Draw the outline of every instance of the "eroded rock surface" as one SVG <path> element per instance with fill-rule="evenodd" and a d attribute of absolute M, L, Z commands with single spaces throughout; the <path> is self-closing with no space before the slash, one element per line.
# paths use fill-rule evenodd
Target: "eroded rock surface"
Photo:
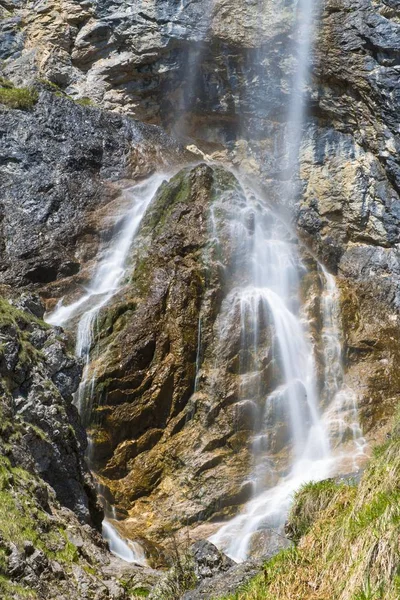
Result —
<path fill-rule="evenodd" d="M 18 286 L 34 286 L 43 290 L 45 284 L 66 279 L 65 284 L 56 284 L 54 292 L 49 290 L 47 296 L 59 296 L 62 290 L 72 288 L 70 278 L 83 272 L 97 254 L 100 242 L 106 235 L 104 223 L 107 215 L 115 211 L 124 189 L 133 179 L 147 175 L 166 164 L 172 164 L 184 155 L 177 144 L 157 127 L 150 127 L 116 115 L 106 114 L 95 108 L 81 106 L 68 99 L 42 89 L 38 103 L 31 111 L 23 111 L 3 108 L 0 112 L 2 209 L 0 254 L 1 260 L 1 282 Z M 112 232 L 112 219 L 107 227 Z"/>
<path fill-rule="evenodd" d="M 399 152 L 400 142 L 398 125 L 400 77 L 398 65 L 400 30 L 398 2 L 342 1 L 325 3 L 316 43 L 311 118 L 302 146 L 300 177 L 303 183 L 298 215 L 298 227 L 303 238 L 331 271 L 338 274 L 342 295 L 343 323 L 346 340 L 349 384 L 359 393 L 365 429 L 384 427 L 399 397 L 400 390 L 397 376 L 399 316 L 399 261 L 400 221 Z"/>
<path fill-rule="evenodd" d="M 44 313 L 40 301 L 29 293 L 21 298 L 15 298 L 13 306 L 2 297 L 0 303 L 0 330 L 1 344 L 0 367 L 0 409 L 1 413 L 0 454 L 1 507 L 0 512 L 0 595 L 5 600 L 17 600 L 24 598 L 67 600 L 73 596 L 88 600 L 95 597 L 101 600 L 127 600 L 127 582 L 134 588 L 138 579 L 144 584 L 155 581 L 151 571 L 129 567 L 111 555 L 99 531 L 103 514 L 96 497 L 93 480 L 84 461 L 87 439 L 71 397 L 79 382 L 81 367 L 67 349 L 65 334 L 46 325 L 35 315 Z"/>

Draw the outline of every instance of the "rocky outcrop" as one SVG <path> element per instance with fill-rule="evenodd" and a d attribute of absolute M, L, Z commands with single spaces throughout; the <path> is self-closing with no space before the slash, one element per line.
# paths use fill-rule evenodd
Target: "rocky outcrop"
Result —
<path fill-rule="evenodd" d="M 226 204 L 240 202 L 243 194 L 236 179 L 223 169 L 203 165 L 181 172 L 162 186 L 145 217 L 135 243 L 134 265 L 130 283 L 104 312 L 100 323 L 101 337 L 92 355 L 100 357 L 91 363 L 97 382 L 91 431 L 95 468 L 102 481 L 111 491 L 121 516 L 129 517 L 119 526 L 132 537 L 143 534 L 142 522 L 147 522 L 146 535 L 157 541 L 162 540 L 166 526 L 176 529 L 196 523 L 246 500 L 251 488 L 241 486 L 248 461 L 246 429 L 251 428 L 251 422 L 246 420 L 238 427 L 235 359 L 239 350 L 236 336 L 231 349 L 214 368 L 226 372 L 228 359 L 232 362 L 232 375 L 221 381 L 221 389 L 213 388 L 212 373 L 218 312 L 230 276 L 223 272 L 230 264 L 231 241 L 226 236 L 223 248 L 209 238 L 209 211 L 217 190 L 224 186 Z M 204 381 L 200 384 L 200 363 L 206 360 L 201 349 L 208 353 L 209 366 L 202 367 Z"/>
<path fill-rule="evenodd" d="M 294 17 L 289 7 L 277 12 L 268 0 L 255 4 L 227 0 L 209 1 L 149 3 L 141 1 L 132 6 L 131 2 L 87 2 L 83 5 L 73 0 L 51 0 L 38 4 L 21 0 L 12 16 L 5 14 L 4 37 L 7 41 L 5 74 L 18 84 L 31 82 L 38 77 L 47 79 L 74 97 L 90 98 L 105 109 L 124 113 L 146 122 L 157 123 L 197 137 L 200 125 L 202 130 L 201 137 L 215 143 L 223 141 L 229 144 L 236 137 L 244 115 L 251 136 L 259 136 L 260 112 L 263 119 L 268 115 L 281 120 L 289 80 L 292 74 L 287 43 Z M 268 77 L 263 77 L 258 68 L 260 49 L 268 71 Z M 264 102 L 268 92 L 269 104 Z"/>
<path fill-rule="evenodd" d="M 18 302 L 19 306 L 28 308 L 30 312 L 22 312 L 1 300 L 1 360 L 0 367 L 3 410 L 7 411 L 7 417 L 23 423 L 26 428 L 19 447 L 13 446 L 11 450 L 12 459 L 22 467 L 33 470 L 53 488 L 59 502 L 74 512 L 83 523 L 95 524 L 99 529 L 102 519 L 102 511 L 96 501 L 93 482 L 83 458 L 87 443 L 85 433 L 80 423 L 76 408 L 72 405 L 72 395 L 77 389 L 81 374 L 81 366 L 67 351 L 67 339 L 62 332 L 45 326 L 32 311 L 43 317 L 43 309 L 30 295 L 24 295 Z M 8 437 L 4 431 L 3 442 L 8 442 Z"/>
<path fill-rule="evenodd" d="M 116 210 L 115 203 L 131 180 L 151 173 L 157 165 L 173 164 L 182 155 L 177 144 L 157 128 L 145 126 L 119 116 L 106 114 L 95 108 L 82 106 L 61 95 L 48 91 L 43 87 L 38 102 L 32 110 L 26 111 L 3 108 L 0 113 L 1 144 L 0 148 L 2 165 L 1 174 L 2 195 L 1 202 L 1 245 L 0 249 L 1 271 L 0 282 L 17 286 L 33 286 L 43 291 L 45 285 L 57 280 L 54 291 L 48 291 L 47 296 L 59 296 L 62 291 L 71 287 L 70 278 L 78 274 L 77 281 L 90 266 L 90 261 L 97 253 L 100 240 L 108 234 L 104 230 L 105 216 Z"/>
<path fill-rule="evenodd" d="M 1 387 L 0 402 L 1 419 L 0 444 L 0 596 L 6 600 L 28 598 L 44 600 L 78 597 L 83 599 L 126 600 L 128 586 L 136 587 L 138 578 L 143 583 L 154 580 L 154 575 L 141 569 L 129 568 L 111 555 L 98 530 L 102 520 L 102 511 L 97 502 L 92 478 L 84 462 L 84 454 L 87 443 L 86 436 L 70 398 L 79 383 L 81 367 L 68 351 L 65 334 L 47 326 L 40 319 L 44 309 L 34 296 L 26 294 L 11 303 L 2 298 L 0 302 L 0 383 Z M 119 580 L 124 580 L 125 588 Z"/>

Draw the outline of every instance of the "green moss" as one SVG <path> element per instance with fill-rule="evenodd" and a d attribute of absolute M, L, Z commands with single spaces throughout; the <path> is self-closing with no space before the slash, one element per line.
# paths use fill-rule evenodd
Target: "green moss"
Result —
<path fill-rule="evenodd" d="M 123 580 L 118 581 L 122 586 L 131 599 L 142 598 L 148 597 L 151 591 L 145 587 L 139 586 L 130 580 Z"/>
<path fill-rule="evenodd" d="M 181 203 L 186 203 L 190 201 L 191 184 L 190 181 L 190 168 L 181 171 L 168 182 L 166 182 L 160 187 L 156 197 L 143 221 L 143 229 L 149 229 L 155 235 L 159 234 L 165 224 L 168 220 L 172 212 L 177 205 Z"/>
<path fill-rule="evenodd" d="M 94 102 L 88 97 L 83 97 L 76 100 L 75 99 L 76 104 L 78 104 L 82 106 L 95 106 Z"/>
<path fill-rule="evenodd" d="M 31 88 L 0 87 L 0 103 L 5 105 L 12 109 L 16 109 L 27 110 L 32 108 L 37 103 L 38 97 L 38 93 L 35 89 Z"/>
<path fill-rule="evenodd" d="M 69 541 L 65 533 L 62 529 L 58 529 L 58 536 L 64 540 L 64 547 L 60 550 L 51 553 L 52 557 L 60 562 L 69 564 L 78 562 L 79 556 L 78 551 L 76 547 L 73 543 Z"/>
<path fill-rule="evenodd" d="M 38 325 L 43 328 L 50 330 L 51 326 L 35 316 L 21 310 L 12 305 L 6 300 L 0 296 L 0 326 L 10 324 L 16 325 L 22 329 L 29 328 L 33 324 Z"/>
<path fill-rule="evenodd" d="M 39 78 L 37 81 L 43 85 L 47 87 L 52 91 L 60 92 L 60 86 L 53 82 L 47 79 L 43 78 Z"/>
<path fill-rule="evenodd" d="M 7 577 L 0 575 L 0 592 L 2 600 L 35 600 L 39 597 L 35 591 L 14 582 L 10 581 Z"/>
<path fill-rule="evenodd" d="M 29 541 L 37 548 L 43 551 L 48 558 L 56 559 L 60 562 L 70 564 L 78 560 L 78 550 L 68 539 L 64 530 L 55 524 L 52 518 L 37 504 L 36 497 L 37 488 L 43 485 L 39 480 L 24 469 L 12 467 L 6 457 L 2 456 L 0 462 L 0 522 L 1 542 L 13 542 L 21 552 L 25 542 Z M 0 545 L 0 569 L 4 574 L 5 559 L 4 546 Z"/>
<path fill-rule="evenodd" d="M 11 89 L 14 87 L 13 83 L 5 78 L 0 76 L 0 87 L 3 88 L 7 89 Z"/>

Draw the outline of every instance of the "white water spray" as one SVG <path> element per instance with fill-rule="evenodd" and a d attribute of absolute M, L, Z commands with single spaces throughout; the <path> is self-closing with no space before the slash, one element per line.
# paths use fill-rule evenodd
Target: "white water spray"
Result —
<path fill-rule="evenodd" d="M 342 354 L 338 319 L 339 296 L 334 277 L 322 270 L 324 289 L 322 296 L 323 340 L 325 364 L 324 409 L 316 392 L 317 385 L 313 349 L 305 320 L 302 316 L 297 296 L 299 271 L 302 267 L 293 244 L 274 238 L 280 229 L 267 209 L 255 206 L 248 197 L 249 206 L 243 211 L 248 213 L 251 204 L 256 216 L 254 233 L 248 243 L 248 262 L 253 265 L 252 271 L 253 285 L 233 290 L 225 302 L 221 317 L 225 328 L 228 332 L 235 318 L 237 303 L 240 307 L 242 339 L 252 357 L 242 378 L 247 384 L 242 386 L 250 400 L 252 392 L 257 401 L 257 387 L 261 374 L 261 359 L 265 354 L 264 346 L 265 330 L 269 325 L 273 332 L 276 360 L 280 363 L 282 382 L 266 399 L 261 414 L 261 426 L 254 437 L 253 446 L 255 465 L 251 478 L 255 495 L 247 504 L 242 513 L 224 525 L 210 540 L 236 561 L 241 562 L 250 555 L 253 537 L 257 532 L 266 531 L 272 535 L 282 536 L 284 523 L 295 492 L 305 483 L 356 470 L 365 449 L 365 443 L 358 423 L 356 397 L 353 391 L 343 384 L 344 374 L 341 359 Z M 264 483 L 266 473 L 274 469 L 275 454 L 283 449 L 274 440 L 277 428 L 283 424 L 288 427 L 282 446 L 291 445 L 290 468 L 288 474 L 281 476 L 279 482 L 269 489 Z M 249 386 L 249 378 L 254 384 Z"/>
<path fill-rule="evenodd" d="M 55 311 L 46 317 L 47 322 L 54 325 L 64 326 L 78 318 L 76 347 L 75 351 L 77 356 L 84 359 L 85 366 L 82 380 L 75 399 L 80 413 L 85 420 L 90 419 L 91 406 L 95 382 L 95 372 L 89 378 L 90 364 L 90 353 L 94 340 L 97 318 L 101 310 L 122 287 L 127 267 L 127 261 L 133 242 L 145 213 L 150 203 L 161 184 L 166 178 L 163 174 L 156 174 L 144 182 L 138 184 L 127 190 L 126 195 L 129 202 L 129 209 L 117 219 L 115 226 L 118 232 L 113 239 L 111 245 L 100 259 L 92 280 L 82 296 L 74 302 L 66 306 L 61 301 Z M 106 518 L 103 523 L 103 535 L 108 541 L 112 552 L 125 561 L 145 565 L 146 561 L 143 549 L 138 543 L 122 539 L 115 527 Z"/>
<path fill-rule="evenodd" d="M 280 385 L 265 398 L 261 413 L 261 426 L 254 439 L 253 448 L 257 450 L 255 458 L 256 462 L 252 479 L 257 496 L 246 505 L 244 512 L 221 528 L 210 540 L 239 562 L 248 556 L 252 535 L 261 528 L 279 529 L 283 524 L 292 494 L 303 482 L 313 478 L 323 478 L 329 475 L 332 461 L 328 436 L 321 416 L 316 390 L 314 358 L 306 323 L 299 311 L 298 284 L 302 266 L 288 231 L 274 216 L 263 200 L 254 193 L 246 193 L 246 205 L 239 216 L 232 215 L 232 236 L 245 240 L 241 250 L 245 249 L 248 279 L 242 287 L 233 289 L 224 302 L 220 317 L 221 328 L 226 331 L 231 330 L 239 310 L 241 329 L 242 349 L 247 358 L 241 369 L 243 400 L 260 402 L 259 389 L 263 359 L 268 341 L 273 350 L 273 358 L 280 372 Z M 273 461 L 273 450 L 279 451 L 271 437 L 272 433 L 281 423 L 285 428 L 283 446 L 290 446 L 292 468 L 276 487 L 265 491 L 263 480 L 266 465 Z M 249 229 L 246 225 L 250 219 L 255 224 Z"/>
<path fill-rule="evenodd" d="M 129 540 L 122 539 L 115 527 L 111 523 L 109 520 L 105 519 L 102 525 L 102 530 L 103 536 L 108 542 L 110 550 L 114 555 L 129 563 L 137 564 L 143 566 L 147 566 L 147 562 L 143 548 L 141 547 L 139 543 Z"/>

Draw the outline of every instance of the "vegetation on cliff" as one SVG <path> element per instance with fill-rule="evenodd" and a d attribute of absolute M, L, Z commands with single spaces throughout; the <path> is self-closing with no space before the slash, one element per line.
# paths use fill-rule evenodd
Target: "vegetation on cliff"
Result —
<path fill-rule="evenodd" d="M 295 545 L 279 554 L 265 564 L 263 571 L 244 588 L 224 600 L 286 600 L 291 597 L 300 600 L 397 600 L 400 596 L 400 571 L 399 567 L 400 547 L 400 431 L 398 424 L 386 443 L 375 449 L 373 457 L 359 484 L 329 481 L 307 484 L 296 494 L 288 523 Z"/>
<path fill-rule="evenodd" d="M 0 298 L 0 594 L 1 600 L 47 600 L 71 598 L 71 594 L 82 599 L 96 598 L 103 599 L 113 598 L 122 600 L 131 597 L 117 580 L 118 560 L 113 558 L 95 525 L 99 527 L 103 514 L 97 504 L 92 480 L 83 461 L 86 439 L 70 397 L 78 384 L 81 368 L 68 352 L 68 341 L 60 330 L 54 330 L 42 321 L 43 309 L 35 295 L 25 294 L 12 305 L 5 298 Z M 112 560 L 116 561 L 108 574 L 105 570 Z"/>
<path fill-rule="evenodd" d="M 11 82 L 0 76 L 0 103 L 10 108 L 25 110 L 32 108 L 36 103 L 38 99 L 38 92 L 32 88 L 20 87 L 15 87 Z"/>

